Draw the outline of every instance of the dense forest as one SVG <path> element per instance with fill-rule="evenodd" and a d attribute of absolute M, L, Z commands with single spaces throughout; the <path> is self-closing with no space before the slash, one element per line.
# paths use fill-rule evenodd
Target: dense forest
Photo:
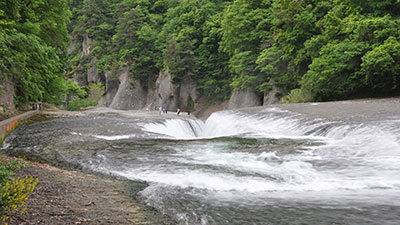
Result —
<path fill-rule="evenodd" d="M 78 71 L 86 71 L 93 63 L 98 67 L 97 74 L 107 71 L 114 74 L 122 67 L 129 66 L 132 79 L 139 79 L 149 83 L 154 82 L 159 72 L 168 69 L 176 85 L 188 77 L 197 81 L 199 94 L 215 101 L 228 100 L 234 90 L 252 89 L 262 96 L 274 85 L 281 87 L 285 101 L 291 102 L 336 100 L 349 98 L 398 94 L 400 86 L 400 0 L 230 0 L 75 0 L 5 0 L 0 3 L 0 77 L 2 81 L 11 79 L 15 82 L 17 103 L 39 100 L 60 104 L 62 95 L 80 92 L 70 78 Z M 72 36 L 74 43 L 82 43 L 85 35 L 93 40 L 90 44 L 92 50 L 89 55 L 79 54 L 77 48 L 68 55 L 66 50 Z"/>

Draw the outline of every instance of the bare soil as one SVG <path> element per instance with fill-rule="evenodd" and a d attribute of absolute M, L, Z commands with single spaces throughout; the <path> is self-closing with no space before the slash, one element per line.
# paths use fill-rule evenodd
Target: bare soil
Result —
<path fill-rule="evenodd" d="M 144 185 L 130 185 L 128 181 L 123 181 L 76 172 L 68 171 L 57 168 L 44 164 L 32 162 L 28 166 L 14 173 L 16 177 L 32 176 L 39 179 L 39 181 L 34 191 L 30 196 L 26 204 L 28 209 L 23 215 L 10 215 L 9 224 L 113 224 L 175 224 L 170 220 L 161 214 L 154 209 L 134 199 L 129 193 L 135 194 Z"/>

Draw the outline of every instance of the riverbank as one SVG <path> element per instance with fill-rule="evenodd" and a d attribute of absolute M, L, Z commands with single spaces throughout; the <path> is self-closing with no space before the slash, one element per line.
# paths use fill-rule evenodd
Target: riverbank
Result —
<path fill-rule="evenodd" d="M 32 176 L 39 179 L 39 181 L 34 191 L 29 197 L 27 204 L 27 211 L 22 215 L 12 215 L 7 223 L 11 224 L 173 224 L 170 220 L 151 208 L 134 199 L 132 194 L 144 188 L 146 184 L 135 183 L 97 176 L 74 171 L 63 170 L 52 166 L 35 162 L 29 162 L 28 166 L 16 172 L 14 176 L 19 177 Z"/>
<path fill-rule="evenodd" d="M 172 220 L 136 198 L 136 194 L 148 185 L 144 183 L 120 180 L 113 178 L 62 169 L 48 165 L 36 162 L 27 162 L 27 167 L 15 172 L 14 177 L 31 177 L 38 178 L 39 181 L 34 191 L 30 196 L 26 204 L 27 210 L 23 215 L 17 214 L 11 214 L 7 224 L 176 224 Z M 91 112 L 72 112 L 59 110 L 55 108 L 46 111 L 39 115 L 35 115 L 22 123 L 32 123 L 39 122 L 59 117 L 80 116 L 92 114 L 102 113 L 103 110 L 97 111 L 93 108 Z M 13 158 L 4 156 L 9 159 Z"/>

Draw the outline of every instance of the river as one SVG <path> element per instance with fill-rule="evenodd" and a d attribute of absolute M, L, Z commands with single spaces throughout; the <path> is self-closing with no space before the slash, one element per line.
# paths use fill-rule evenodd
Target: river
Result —
<path fill-rule="evenodd" d="M 310 225 L 335 224 L 399 224 L 400 218 L 400 116 L 389 116 L 370 121 L 341 121 L 307 118 L 301 114 L 272 107 L 248 111 L 223 111 L 212 114 L 206 122 L 191 118 L 137 117 L 108 113 L 75 117 L 58 118 L 19 127 L 4 141 L 1 152 L 11 155 L 24 155 L 32 159 L 136 181 L 145 181 L 149 185 L 138 194 L 140 199 L 175 219 L 180 224 L 239 224 L 306 224 Z"/>

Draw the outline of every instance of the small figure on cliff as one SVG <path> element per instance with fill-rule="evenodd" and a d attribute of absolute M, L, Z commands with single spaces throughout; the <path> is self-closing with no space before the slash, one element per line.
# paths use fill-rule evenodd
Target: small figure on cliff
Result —
<path fill-rule="evenodd" d="M 159 113 L 161 116 L 162 112 L 162 107 L 159 107 Z"/>
<path fill-rule="evenodd" d="M 181 111 L 180 110 L 178 107 L 177 111 L 177 115 L 179 115 Z"/>
<path fill-rule="evenodd" d="M 32 110 L 36 110 L 36 104 L 34 103 L 32 103 Z"/>
<path fill-rule="evenodd" d="M 39 103 L 39 110 L 42 111 L 43 111 L 43 104 L 41 103 Z"/>
<path fill-rule="evenodd" d="M 190 111 L 188 109 L 188 117 L 190 117 Z"/>

